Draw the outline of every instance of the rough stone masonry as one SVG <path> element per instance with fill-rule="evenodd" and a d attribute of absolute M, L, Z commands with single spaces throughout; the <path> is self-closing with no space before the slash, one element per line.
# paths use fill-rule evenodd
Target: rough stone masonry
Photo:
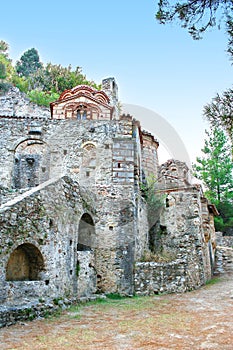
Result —
<path fill-rule="evenodd" d="M 100 293 L 118 293 L 122 295 L 145 295 L 163 292 L 183 292 L 203 285 L 212 275 L 215 262 L 215 236 L 213 218 L 217 213 L 215 207 L 206 200 L 200 186 L 191 184 L 189 170 L 184 162 L 172 159 L 159 167 L 157 151 L 159 144 L 153 135 L 143 130 L 139 121 L 128 115 L 122 115 L 119 108 L 117 86 L 114 77 L 102 80 L 102 92 L 83 84 L 63 92 L 58 100 L 53 102 L 49 109 L 39 107 L 29 101 L 16 88 L 12 88 L 6 95 L 0 96 L 0 158 L 1 162 L 0 177 L 1 204 L 0 211 L 1 230 L 0 237 L 0 300 L 2 311 L 1 325 L 9 324 L 23 316 L 31 314 L 24 309 L 30 304 L 30 310 L 45 310 L 34 306 L 49 300 L 79 300 Z M 156 188 L 159 204 L 156 210 L 150 207 L 147 196 L 150 176 L 157 179 Z"/>

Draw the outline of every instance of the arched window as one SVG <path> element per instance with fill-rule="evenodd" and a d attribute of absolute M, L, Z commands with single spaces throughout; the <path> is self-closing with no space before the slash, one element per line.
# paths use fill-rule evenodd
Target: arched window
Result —
<path fill-rule="evenodd" d="M 29 139 L 19 144 L 15 150 L 15 159 L 13 175 L 13 187 L 18 188 L 23 188 L 32 187 L 36 186 L 45 181 L 49 180 L 50 164 L 50 153 L 48 148 L 46 144 L 39 140 Z"/>
<path fill-rule="evenodd" d="M 87 106 L 83 105 L 79 105 L 77 111 L 77 119 L 80 120 L 86 120 L 87 118 Z"/>
<path fill-rule="evenodd" d="M 6 281 L 25 281 L 40 280 L 40 273 L 44 268 L 44 261 L 41 253 L 37 247 L 29 243 L 24 243 L 26 244 L 19 245 L 11 254 L 7 264 L 6 271 Z"/>
<path fill-rule="evenodd" d="M 95 233 L 95 228 L 93 220 L 91 216 L 87 213 L 86 213 L 82 215 L 82 216 L 79 223 L 78 234 L 78 241 L 77 250 L 79 251 L 83 251 L 90 250 L 94 247 Z"/>
<path fill-rule="evenodd" d="M 80 179 L 85 180 L 86 178 L 90 178 L 93 180 L 95 177 L 96 161 L 97 155 L 96 150 L 96 146 L 94 143 L 90 142 L 87 142 L 83 144 L 82 147 L 84 150 L 82 162 L 82 166 L 80 172 Z"/>

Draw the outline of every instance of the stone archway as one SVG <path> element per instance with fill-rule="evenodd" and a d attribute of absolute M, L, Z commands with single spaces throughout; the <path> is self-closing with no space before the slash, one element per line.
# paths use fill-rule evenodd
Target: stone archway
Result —
<path fill-rule="evenodd" d="M 95 234 L 95 229 L 94 222 L 90 214 L 86 213 L 84 213 L 81 218 L 79 223 L 78 234 L 78 241 L 77 250 L 80 251 L 85 251 L 90 250 L 94 248 Z"/>
<path fill-rule="evenodd" d="M 45 269 L 44 266 L 44 260 L 42 255 L 40 251 L 37 247 L 29 243 L 25 243 L 18 246 L 11 254 L 8 261 L 6 268 L 6 281 L 27 281 L 40 280 L 40 272 Z"/>
<path fill-rule="evenodd" d="M 15 159 L 13 175 L 13 186 L 16 188 L 23 188 L 32 187 L 36 186 L 45 181 L 49 179 L 50 163 L 50 154 L 47 145 L 43 142 L 39 140 L 35 139 L 31 139 L 23 141 L 19 144 L 15 150 Z"/>
<path fill-rule="evenodd" d="M 97 281 L 95 264 L 95 227 L 94 222 L 90 214 L 86 213 L 82 215 L 79 224 L 78 233 L 77 256 L 76 270 L 77 282 L 77 295 L 80 297 L 84 296 L 88 296 L 96 292 L 96 285 Z"/>
<path fill-rule="evenodd" d="M 95 180 L 97 163 L 97 151 L 96 144 L 92 142 L 86 142 L 82 145 L 83 153 L 82 164 L 80 170 L 79 178 L 81 183 L 93 183 Z"/>

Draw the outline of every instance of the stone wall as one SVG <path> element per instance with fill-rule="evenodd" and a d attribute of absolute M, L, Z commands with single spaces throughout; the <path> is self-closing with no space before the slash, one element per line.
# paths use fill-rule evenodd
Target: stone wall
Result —
<path fill-rule="evenodd" d="M 1 289 L 3 292 L 1 295 L 1 302 L 18 302 L 25 297 L 24 290 L 22 287 L 23 282 L 16 280 L 20 279 L 25 281 L 25 288 L 30 290 L 30 297 L 38 297 L 38 293 L 42 297 L 54 297 L 74 294 L 77 288 L 76 268 L 77 252 L 75 248 L 77 245 L 79 221 L 82 214 L 85 210 L 82 205 L 80 197 L 79 188 L 77 184 L 72 184 L 68 178 L 63 178 L 47 185 L 43 184 L 32 190 L 30 194 L 25 194 L 25 198 L 16 198 L 1 208 L 0 216 L 1 220 L 1 228 L 0 247 L 1 251 L 0 274 Z M 14 271 L 13 281 L 10 275 L 7 282 L 8 269 L 9 271 L 12 254 L 17 251 L 24 252 L 29 268 L 35 263 L 38 267 L 37 275 L 32 275 L 25 274 L 25 271 L 19 270 L 17 279 L 17 271 Z M 39 251 L 43 259 L 43 263 L 38 264 L 37 252 Z M 16 255 L 15 261 L 21 257 Z"/>
<path fill-rule="evenodd" d="M 154 225 L 150 227 L 149 234 L 150 262 L 137 262 L 135 269 L 135 293 L 145 295 L 163 292 L 182 292 L 200 287 L 210 280 L 213 272 L 215 261 L 215 243 L 211 238 L 207 239 L 204 231 L 202 219 L 202 193 L 195 188 L 188 188 L 164 194 L 164 200 L 165 204 L 161 210 L 158 216 L 154 218 Z M 153 255 L 155 260 L 159 258 L 171 261 L 167 263 L 161 263 L 153 262 Z"/>
<path fill-rule="evenodd" d="M 177 258 L 185 258 L 187 262 L 187 269 L 192 271 L 192 278 L 197 280 L 197 285 L 205 283 L 205 281 L 211 278 L 212 271 L 211 264 L 211 260 L 214 259 L 214 250 L 211 244 L 205 241 L 202 225 L 201 202 L 201 194 L 194 188 L 181 191 L 172 192 L 166 196 L 166 207 L 161 213 L 159 224 L 160 226 L 159 245 L 157 240 L 157 246 L 162 247 L 162 251 L 168 252 Z M 192 269 L 194 265 L 196 268 Z"/>
<path fill-rule="evenodd" d="M 187 166 L 182 162 L 170 160 L 158 171 L 157 142 L 150 133 L 141 131 L 140 123 L 128 115 L 119 116 L 117 104 L 117 87 L 113 78 L 104 81 L 104 93 L 85 86 L 75 88 L 65 92 L 50 106 L 55 115 L 48 116 L 48 110 L 34 106 L 14 89 L 0 101 L 0 160 L 3 165 L 0 171 L 1 197 L 0 217 L 1 223 L 0 250 L 0 303 L 10 306 L 17 304 L 23 305 L 31 300 L 37 305 L 39 299 L 85 299 L 96 293 L 119 293 L 123 295 L 184 291 L 199 287 L 211 277 L 214 261 L 215 246 L 213 228 L 213 216 L 199 186 L 190 185 Z M 151 173 L 159 179 L 157 189 L 163 198 L 157 209 L 151 208 L 145 193 L 143 199 L 140 187 Z M 140 262 L 148 251 L 153 254 L 168 255 L 171 262 L 164 264 L 153 262 Z M 13 309 L 12 317 L 17 319 L 19 312 Z M 9 311 L 4 317 L 10 322 Z"/>
<path fill-rule="evenodd" d="M 147 242 L 146 228 L 147 223 L 144 216 L 139 215 L 138 222 L 134 220 L 135 212 L 141 212 L 140 207 L 129 195 L 132 191 L 131 186 L 122 188 L 116 185 L 97 187 L 97 192 L 88 192 L 87 188 L 80 185 L 67 177 L 56 180 L 50 180 L 24 193 L 1 206 L 1 260 L 0 267 L 1 285 L 4 292 L 1 296 L 2 303 L 9 302 L 23 302 L 24 296 L 30 294 L 30 298 L 47 297 L 55 297 L 67 295 L 82 297 L 98 292 L 115 292 L 123 294 L 133 294 L 133 270 L 135 255 L 140 257 L 143 247 Z M 91 215 L 94 221 L 94 235 L 88 243 L 80 241 L 81 232 L 80 223 L 85 212 Z M 28 267 L 41 265 L 33 276 L 29 272 Z M 79 251 L 79 243 L 88 245 L 89 251 Z M 15 272 L 20 259 L 24 262 L 25 268 Z M 44 260 L 42 264 L 37 257 L 39 251 Z M 140 248 L 135 252 L 135 245 Z M 18 283 L 17 279 L 24 279 Z M 25 288 L 21 287 L 25 282 Z"/>
<path fill-rule="evenodd" d="M 150 262 L 140 262 L 136 263 L 135 270 L 134 280 L 135 290 L 136 295 L 150 295 L 164 293 L 170 293 L 185 292 L 196 288 L 201 285 L 201 280 L 197 285 L 197 281 L 192 279 L 192 274 L 187 269 L 187 261 L 184 259 L 178 259 L 171 262 L 166 263 Z M 195 270 L 196 266 L 193 266 L 193 270 Z"/>
<path fill-rule="evenodd" d="M 233 237 L 231 236 L 225 236 L 220 232 L 216 232 L 216 242 L 217 246 L 216 253 L 215 274 L 229 273 L 233 273 Z"/>
<path fill-rule="evenodd" d="M 153 175 L 154 175 L 157 180 L 158 176 L 158 170 L 159 166 L 157 150 L 159 145 L 159 142 L 155 139 L 153 135 L 148 132 L 144 131 L 142 131 L 142 167 L 144 171 L 145 177 L 149 177 Z"/>
<path fill-rule="evenodd" d="M 4 95 L 0 95 L 0 115 L 6 117 L 26 118 L 43 119 L 50 119 L 51 117 L 49 108 L 39 106 L 33 103 L 27 98 L 25 94 L 21 93 L 17 87 L 13 87 Z"/>
<path fill-rule="evenodd" d="M 92 176 L 92 182 L 108 184 L 112 179 L 112 166 L 114 161 L 115 177 L 114 175 L 115 182 L 120 183 L 125 178 L 132 182 L 134 178 L 134 142 L 130 136 L 122 140 L 122 152 L 118 155 L 119 151 L 115 148 L 120 143 L 119 139 L 127 126 L 125 121 L 111 121 L 107 123 L 103 121 L 92 121 L 54 120 L 50 121 L 46 120 L 41 120 L 37 126 L 41 131 L 37 134 L 30 134 L 33 121 L 29 119 L 14 119 L 0 118 L 0 158 L 5 167 L 1 167 L 0 178 L 2 186 L 9 188 L 15 187 L 16 178 L 19 177 L 19 171 L 21 168 L 21 177 L 24 168 L 27 175 L 27 169 L 19 165 L 20 161 L 25 163 L 32 172 L 32 166 L 36 165 L 38 156 L 40 159 L 40 163 L 34 171 L 34 175 L 37 174 L 39 184 L 48 178 L 52 178 L 66 173 L 67 174 L 77 180 L 85 181 L 88 177 Z M 90 145 L 96 150 L 95 159 L 90 157 Z M 30 186 L 21 180 L 22 184 L 17 187 Z M 31 159 L 34 158 L 34 164 L 29 163 Z"/>

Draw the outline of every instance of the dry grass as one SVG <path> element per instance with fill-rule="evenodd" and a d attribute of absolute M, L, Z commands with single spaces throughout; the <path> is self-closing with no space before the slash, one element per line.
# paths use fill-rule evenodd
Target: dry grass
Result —
<path fill-rule="evenodd" d="M 170 252 L 166 251 L 164 251 L 160 253 L 154 253 L 150 251 L 145 251 L 141 260 L 141 262 L 150 262 L 167 263 L 175 260 L 175 255 Z"/>
<path fill-rule="evenodd" d="M 67 310 L 59 317 L 54 317 L 43 320 L 36 320 L 23 325 L 17 325 L 0 330 L 1 349 L 44 350 L 60 350 L 69 349 L 92 350 L 134 350 L 139 349 L 152 350 L 178 349 L 182 350 L 189 349 L 217 349 L 228 350 L 232 349 L 233 337 L 232 333 L 233 323 L 230 316 L 233 312 L 233 301 L 229 296 L 229 291 L 232 286 L 223 281 L 211 286 L 183 295 L 163 295 L 152 297 L 127 298 L 116 300 L 109 299 L 104 302 L 94 302 Z"/>

